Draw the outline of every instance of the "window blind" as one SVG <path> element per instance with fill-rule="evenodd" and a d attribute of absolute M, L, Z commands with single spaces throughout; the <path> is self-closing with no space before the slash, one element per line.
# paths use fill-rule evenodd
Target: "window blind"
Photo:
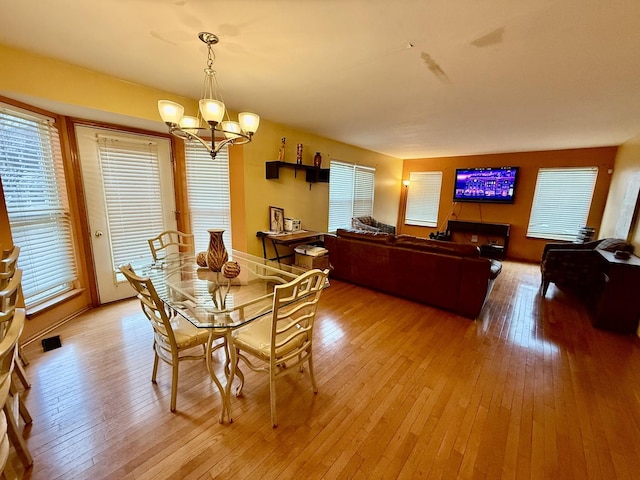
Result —
<path fill-rule="evenodd" d="M 433 227 L 437 227 L 442 179 L 442 172 L 411 172 L 409 178 L 410 182 L 407 194 L 407 204 L 405 216 L 405 224 Z"/>
<path fill-rule="evenodd" d="M 147 140 L 138 141 L 126 138 L 99 135 L 97 139 L 100 167 L 104 185 L 105 205 L 108 223 L 114 275 L 119 279 L 117 266 L 126 263 L 139 264 L 153 261 L 147 240 L 164 230 L 164 226 L 160 185 L 160 171 L 157 142 Z"/>
<path fill-rule="evenodd" d="M 329 212 L 328 229 L 333 232 L 340 228 L 350 228 L 352 217 L 369 215 L 373 216 L 373 209 L 375 178 L 375 168 L 355 165 L 332 160 L 330 164 L 331 172 L 331 179 L 329 191 Z"/>
<path fill-rule="evenodd" d="M 59 135 L 54 120 L 5 106 L 0 106 L 0 171 L 13 242 L 21 248 L 18 264 L 23 271 L 22 286 L 26 307 L 31 308 L 73 289 L 78 277 L 73 245 L 72 225 L 67 196 Z"/>
<path fill-rule="evenodd" d="M 196 253 L 207 250 L 209 242 L 208 230 L 213 228 L 225 230 L 223 237 L 225 245 L 228 249 L 232 248 L 229 164 L 228 148 L 223 148 L 213 161 L 209 152 L 194 142 L 185 142 L 186 165 L 188 198 L 192 232 L 194 234 Z"/>
<path fill-rule="evenodd" d="M 539 238 L 574 241 L 577 237 L 580 228 L 586 225 L 588 215 L 590 208 L 598 172 L 598 167 L 580 167 L 578 168 L 547 168 L 539 169 L 530 218 L 527 232 L 527 236 Z"/>

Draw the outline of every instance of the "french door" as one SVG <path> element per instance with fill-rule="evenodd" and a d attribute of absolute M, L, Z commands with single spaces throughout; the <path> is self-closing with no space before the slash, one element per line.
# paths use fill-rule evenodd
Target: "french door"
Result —
<path fill-rule="evenodd" d="M 176 229 L 175 203 L 169 139 L 138 134 L 130 134 L 92 127 L 76 126 L 76 132 L 92 242 L 92 252 L 96 273 L 97 287 L 100 303 L 106 303 L 133 296 L 134 292 L 117 268 L 120 264 L 129 263 L 134 267 L 151 262 L 152 258 L 147 240 L 168 229 Z"/>

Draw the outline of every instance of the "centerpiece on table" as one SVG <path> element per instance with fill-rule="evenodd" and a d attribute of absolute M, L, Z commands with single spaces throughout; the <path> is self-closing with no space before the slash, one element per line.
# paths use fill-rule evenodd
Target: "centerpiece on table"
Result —
<path fill-rule="evenodd" d="M 239 264 L 234 261 L 229 261 L 228 253 L 223 241 L 223 229 L 209 229 L 210 239 L 209 246 L 207 251 L 198 253 L 196 260 L 198 266 L 209 269 L 198 273 L 199 277 L 208 279 L 208 289 L 215 307 L 219 310 L 224 310 L 226 307 L 226 298 L 231 286 L 231 279 L 236 278 L 240 273 L 241 269 Z"/>

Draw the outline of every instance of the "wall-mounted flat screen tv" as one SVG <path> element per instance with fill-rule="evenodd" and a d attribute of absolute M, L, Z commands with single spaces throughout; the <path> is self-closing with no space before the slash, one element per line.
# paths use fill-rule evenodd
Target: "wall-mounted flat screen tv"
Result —
<path fill-rule="evenodd" d="M 514 201 L 518 172 L 518 167 L 488 167 L 486 168 L 456 169 L 455 181 L 453 199 L 454 202 L 480 202 L 503 203 L 513 203 Z"/>

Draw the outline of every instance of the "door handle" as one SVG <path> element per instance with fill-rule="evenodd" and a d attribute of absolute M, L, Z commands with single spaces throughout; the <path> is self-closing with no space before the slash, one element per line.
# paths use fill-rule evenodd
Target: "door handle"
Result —
<path fill-rule="evenodd" d="M 97 230 L 94 232 L 94 236 L 99 238 L 100 237 L 103 235 L 103 232 L 99 230 Z"/>

